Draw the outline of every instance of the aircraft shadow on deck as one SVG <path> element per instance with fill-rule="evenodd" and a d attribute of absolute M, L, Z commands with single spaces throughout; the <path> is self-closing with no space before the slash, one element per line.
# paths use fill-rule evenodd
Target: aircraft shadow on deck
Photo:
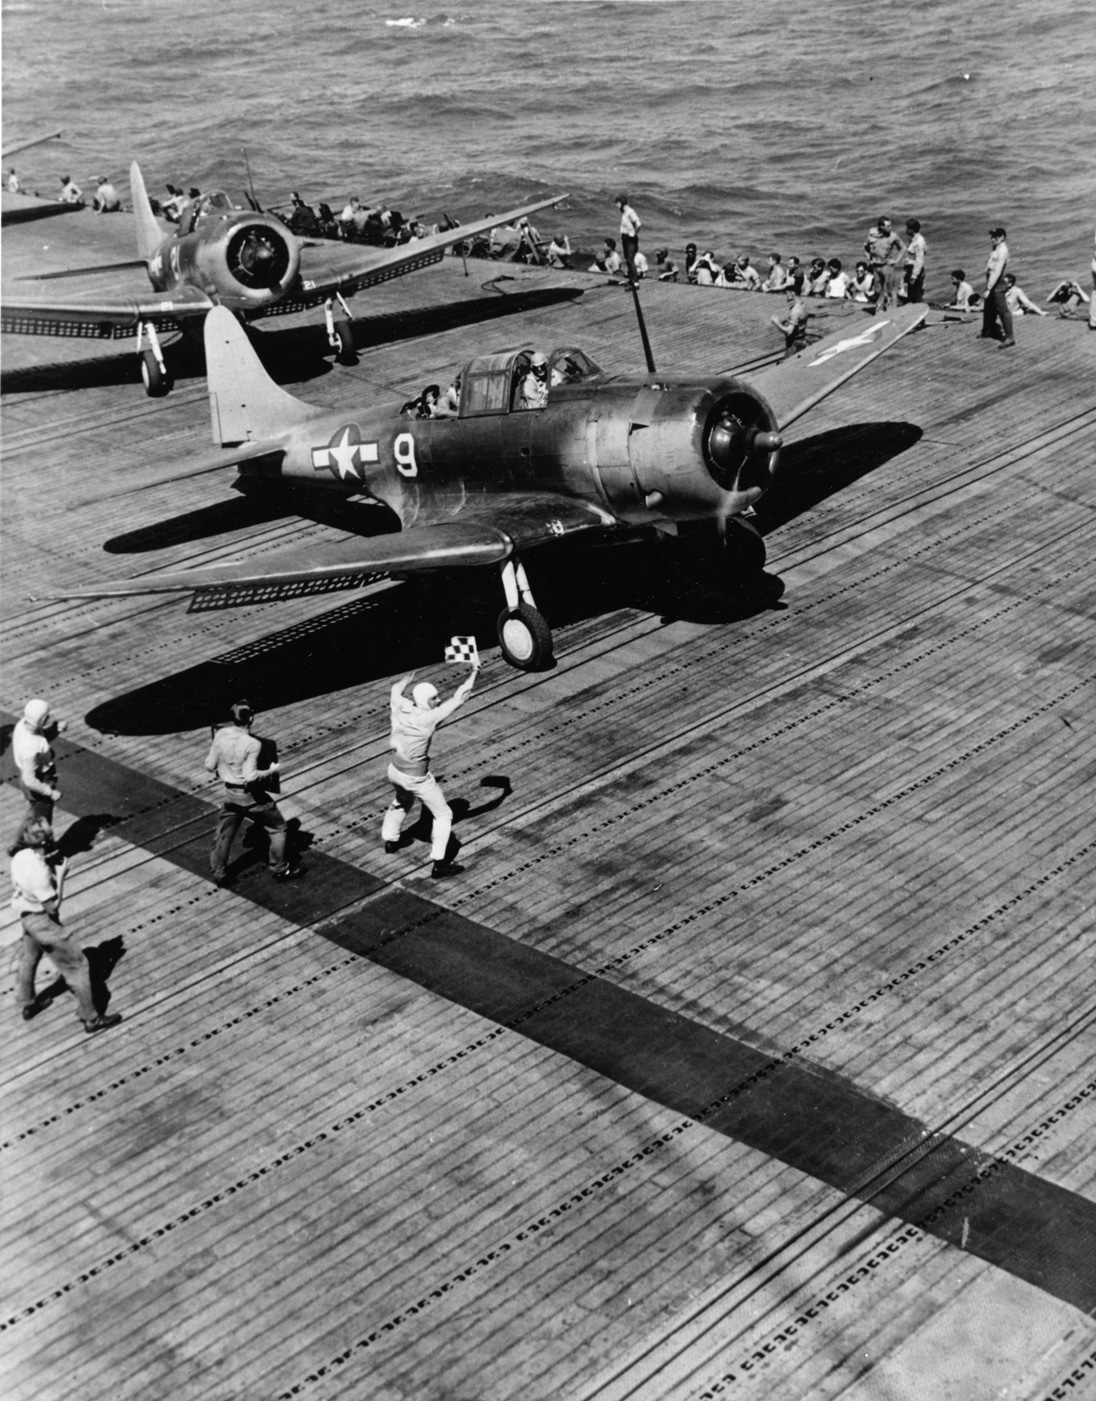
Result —
<path fill-rule="evenodd" d="M 268 712 L 309 698 L 331 697 L 327 704 L 337 712 L 339 692 L 381 682 L 400 672 L 440 665 L 444 647 L 454 634 L 474 635 L 493 667 L 505 666 L 497 657 L 496 625 L 503 598 L 494 570 L 454 570 L 432 577 L 423 575 L 381 593 L 348 600 L 334 609 L 103 702 L 88 713 L 86 722 L 99 732 L 130 735 L 179 733 L 207 728 L 231 702 L 245 696 L 259 712 Z M 736 600 L 717 599 L 691 582 L 656 545 L 636 543 L 582 552 L 569 544 L 525 557 L 536 597 L 554 627 L 566 626 L 626 607 L 705 622 L 728 623 L 773 607 L 773 592 Z M 383 709 L 384 697 L 378 690 L 377 705 Z"/>
<path fill-rule="evenodd" d="M 237 495 L 112 537 L 104 542 L 103 549 L 110 554 L 136 554 L 207 540 L 222 535 L 283 519 L 305 519 L 366 538 L 399 530 L 398 518 L 386 508 L 363 501 L 350 501 L 314 490 L 283 488 L 276 493 Z"/>
<path fill-rule="evenodd" d="M 104 702 L 87 715 L 88 724 L 102 732 L 132 735 L 176 733 L 204 728 L 222 714 L 227 703 L 244 696 L 261 712 L 379 682 L 399 672 L 438 665 L 451 635 L 472 633 L 494 663 L 501 594 L 494 570 L 450 570 L 435 576 L 422 575 L 380 594 L 351 599 L 325 613 Z M 655 543 L 639 540 L 598 546 L 569 541 L 525 558 L 538 604 L 555 628 L 568 626 L 626 607 L 652 612 L 666 619 L 728 626 L 780 605 L 781 580 L 765 575 L 761 589 L 727 597 L 695 581 L 684 558 Z M 816 435 L 786 448 L 779 479 L 755 509 L 758 527 L 767 535 L 914 445 L 923 430 L 904 422 L 869 422 Z M 304 500 L 295 507 L 244 498 L 220 502 L 187 515 L 114 538 L 107 547 L 117 553 L 141 551 L 237 528 L 252 520 L 303 514 Z M 335 500 L 312 503 L 311 518 L 365 534 L 377 533 L 377 509 Z"/>
<path fill-rule="evenodd" d="M 353 323 L 357 349 L 364 350 L 486 322 L 580 298 L 584 289 L 563 286 L 516 291 L 485 290 L 483 295 L 474 299 L 356 318 Z M 140 363 L 128 339 L 122 351 L 85 360 L 29 366 L 0 372 L 0 394 L 33 393 L 62 389 L 88 389 L 141 384 Z M 331 355 L 322 321 L 293 327 L 279 326 L 279 318 L 268 318 L 252 336 L 253 343 L 268 373 L 278 384 L 302 384 L 332 372 Z M 204 354 L 199 341 L 178 333 L 173 341 L 162 341 L 166 366 L 176 384 L 205 377 Z"/>
<path fill-rule="evenodd" d="M 907 422 L 865 422 L 828 431 L 791 444 L 782 451 L 777 475 L 772 487 L 755 507 L 755 522 L 763 535 L 768 535 L 907 450 L 920 440 L 924 430 Z"/>

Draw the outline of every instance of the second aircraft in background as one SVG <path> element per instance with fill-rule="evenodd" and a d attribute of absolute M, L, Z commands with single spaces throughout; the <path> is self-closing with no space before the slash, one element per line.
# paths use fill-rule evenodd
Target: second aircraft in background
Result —
<path fill-rule="evenodd" d="M 15 334 L 117 338 L 135 334 L 146 393 L 157 398 L 170 390 L 171 382 L 157 332 L 197 326 L 214 306 L 223 306 L 245 320 L 295 312 L 319 305 L 324 307 L 328 341 L 341 360 L 353 357 L 353 327 L 345 298 L 369 286 L 438 262 L 449 247 L 558 203 L 562 194 L 387 249 L 323 239 L 299 239 L 274 215 L 235 206 L 223 191 L 213 191 L 187 203 L 177 226 L 155 217 L 140 169 L 134 161 L 130 173 L 138 258 L 130 263 L 43 274 L 39 281 L 67 278 L 84 279 L 84 289 L 76 299 L 60 300 L 44 296 L 6 297 L 0 311 L 0 330 Z M 145 266 L 152 290 L 144 295 L 97 296 L 91 279 L 101 273 Z"/>

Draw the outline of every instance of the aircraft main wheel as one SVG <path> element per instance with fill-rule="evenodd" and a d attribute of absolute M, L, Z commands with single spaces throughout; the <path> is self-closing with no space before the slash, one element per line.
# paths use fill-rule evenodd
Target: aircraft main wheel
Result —
<path fill-rule="evenodd" d="M 337 362 L 344 364 L 357 364 L 357 358 L 355 350 L 353 326 L 351 322 L 345 318 L 335 321 L 334 326 L 334 339 Z"/>
<path fill-rule="evenodd" d="M 498 620 L 498 637 L 504 658 L 512 667 L 527 671 L 539 670 L 552 659 L 552 635 L 546 620 L 536 609 L 526 604 L 520 604 L 516 609 L 504 609 Z"/>
<path fill-rule="evenodd" d="M 146 394 L 150 397 L 163 397 L 169 392 L 172 386 L 171 378 L 166 369 L 162 368 L 154 353 L 146 348 L 141 355 L 141 374 Z"/>

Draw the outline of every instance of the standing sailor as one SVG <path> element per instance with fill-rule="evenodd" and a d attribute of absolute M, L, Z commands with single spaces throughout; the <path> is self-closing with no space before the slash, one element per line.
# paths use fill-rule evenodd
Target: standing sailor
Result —
<path fill-rule="evenodd" d="M 615 201 L 621 213 L 620 233 L 623 259 L 626 265 L 630 281 L 635 282 L 637 278 L 635 259 L 639 244 L 639 232 L 642 225 L 639 217 L 629 203 L 627 193 L 621 193 Z"/>
<path fill-rule="evenodd" d="M 429 770 L 429 751 L 434 732 L 470 695 L 478 674 L 478 658 L 468 678 L 459 686 L 448 701 L 439 702 L 437 687 L 428 682 L 420 682 L 413 687 L 410 699 L 403 693 L 414 678 L 414 672 L 407 674 L 391 688 L 391 729 L 390 748 L 396 752 L 387 769 L 387 776 L 394 789 L 393 799 L 383 818 L 382 837 L 386 853 L 391 854 L 399 849 L 399 837 L 403 822 L 418 798 L 433 816 L 431 856 L 433 862 L 431 877 L 439 879 L 459 872 L 449 848 L 453 814 L 437 781 Z"/>
<path fill-rule="evenodd" d="M 26 702 L 22 718 L 15 724 L 12 735 L 12 753 L 21 790 L 29 805 L 31 816 L 39 816 L 52 827 L 54 804 L 62 796 L 57 784 L 56 764 L 51 739 L 66 728 L 65 721 L 52 722 L 49 703 L 45 699 L 35 698 Z"/>
<path fill-rule="evenodd" d="M 246 702 L 237 702 L 230 707 L 231 723 L 216 730 L 205 763 L 206 770 L 217 775 L 224 785 L 225 797 L 219 816 L 210 858 L 212 877 L 215 885 L 222 886 L 229 882 L 228 859 L 233 840 L 245 819 L 267 830 L 269 837 L 268 865 L 275 880 L 288 881 L 300 877 L 305 869 L 286 858 L 287 835 L 286 823 L 269 790 L 281 767 L 276 760 L 262 770 L 258 766 L 262 750 L 261 741 L 250 733 L 253 717 L 252 707 Z"/>
<path fill-rule="evenodd" d="M 42 955 L 46 955 L 75 996 L 78 1016 L 89 1034 L 107 1030 L 123 1020 L 119 1013 L 103 1014 L 96 1009 L 88 959 L 76 938 L 67 932 L 59 919 L 67 862 L 48 855 L 52 842 L 52 831 L 42 816 L 30 815 L 11 851 L 12 905 L 20 916 L 22 935 L 15 989 L 23 1020 L 32 1020 L 51 1000 L 36 994 L 35 977 Z"/>
<path fill-rule="evenodd" d="M 1005 274 L 1007 270 L 1009 253 L 1006 241 L 1006 229 L 1000 225 L 989 232 L 993 248 L 987 261 L 981 337 L 1000 341 L 999 348 L 1015 346 L 1013 319 L 1006 298 Z"/>

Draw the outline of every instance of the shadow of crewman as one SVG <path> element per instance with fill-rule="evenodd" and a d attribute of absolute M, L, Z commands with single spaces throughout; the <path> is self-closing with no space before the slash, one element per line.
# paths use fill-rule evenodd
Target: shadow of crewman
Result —
<path fill-rule="evenodd" d="M 122 820 L 109 813 L 86 815 L 75 820 L 56 840 L 55 849 L 62 857 L 69 859 L 78 854 L 86 853 L 92 850 L 100 833 L 118 824 Z"/>
<path fill-rule="evenodd" d="M 467 798 L 457 797 L 450 802 L 454 825 L 486 814 L 498 809 L 513 792 L 511 781 L 507 776 L 489 775 L 480 780 L 480 788 L 499 790 L 496 796 L 473 807 Z M 431 840 L 433 819 L 429 811 L 424 807 L 415 823 L 404 829 L 399 840 L 401 846 L 417 841 L 429 844 Z M 452 859 L 461 845 L 455 836 L 450 839 L 450 849 L 447 853 L 447 859 Z"/>

